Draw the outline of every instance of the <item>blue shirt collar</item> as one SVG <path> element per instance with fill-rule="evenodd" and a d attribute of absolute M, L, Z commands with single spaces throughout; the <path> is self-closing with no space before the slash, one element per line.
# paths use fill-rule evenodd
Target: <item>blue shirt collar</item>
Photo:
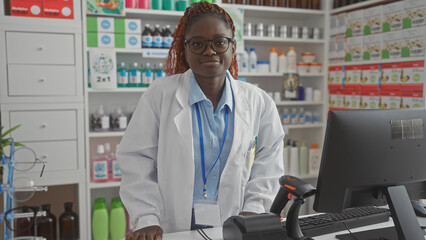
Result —
<path fill-rule="evenodd" d="M 233 95 L 230 80 L 227 73 L 225 81 L 225 87 L 221 98 L 218 105 L 217 110 L 221 110 L 224 106 L 228 106 L 228 110 L 232 112 L 233 106 Z M 189 97 L 189 103 L 191 106 L 198 102 L 205 101 L 203 100 L 208 100 L 195 79 L 194 75 L 192 73 L 191 79 Z"/>

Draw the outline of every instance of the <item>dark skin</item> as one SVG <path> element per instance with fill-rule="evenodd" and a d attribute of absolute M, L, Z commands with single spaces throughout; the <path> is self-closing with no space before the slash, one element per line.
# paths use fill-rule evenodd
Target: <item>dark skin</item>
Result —
<path fill-rule="evenodd" d="M 205 95 L 212 103 L 215 111 L 220 100 L 225 85 L 226 71 L 230 68 L 236 47 L 235 43 L 232 43 L 227 51 L 221 54 L 217 54 L 211 47 L 210 42 L 208 42 L 207 48 L 203 53 L 198 55 L 191 52 L 191 51 L 187 46 L 185 49 L 185 56 L 189 66 L 192 70 L 196 80 Z M 232 30 L 228 28 L 223 20 L 213 16 L 206 15 L 192 24 L 192 26 L 186 32 L 185 39 L 189 39 L 193 37 L 200 37 L 204 39 L 209 40 L 219 37 L 226 37 L 233 38 Z M 126 240 L 162 240 L 163 231 L 160 226 L 148 226 L 126 236 Z M 250 212 L 241 212 L 240 215 L 251 215 L 256 213 Z"/>

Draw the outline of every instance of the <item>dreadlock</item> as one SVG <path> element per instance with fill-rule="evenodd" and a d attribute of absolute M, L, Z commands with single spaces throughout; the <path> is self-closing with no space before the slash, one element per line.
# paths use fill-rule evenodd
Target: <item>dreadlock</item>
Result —
<path fill-rule="evenodd" d="M 235 33 L 235 27 L 232 19 L 226 11 L 222 8 L 215 4 L 212 4 L 206 1 L 202 1 L 193 4 L 185 10 L 184 15 L 180 20 L 177 27 L 168 55 L 166 62 L 165 70 L 167 75 L 177 74 L 186 72 L 190 68 L 186 60 L 184 47 L 185 33 L 196 20 L 205 15 L 210 15 L 215 16 L 223 20 L 226 24 L 232 30 L 233 38 Z M 237 57 L 234 51 L 232 62 L 229 69 L 230 73 L 234 79 L 238 79 L 238 70 Z"/>

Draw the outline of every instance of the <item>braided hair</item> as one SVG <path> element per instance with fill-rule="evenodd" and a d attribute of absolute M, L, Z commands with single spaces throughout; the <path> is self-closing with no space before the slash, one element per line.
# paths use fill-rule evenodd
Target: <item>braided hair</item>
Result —
<path fill-rule="evenodd" d="M 233 38 L 235 34 L 235 27 L 232 19 L 226 11 L 222 8 L 215 4 L 212 4 L 206 1 L 202 1 L 193 4 L 185 10 L 184 15 L 180 20 L 176 29 L 174 37 L 168 55 L 166 62 L 165 70 L 167 75 L 177 74 L 186 72 L 189 68 L 188 64 L 185 57 L 185 53 L 184 44 L 186 31 L 190 28 L 193 23 L 200 18 L 206 15 L 211 15 L 223 20 L 228 28 L 232 30 Z M 230 73 L 234 79 L 238 79 L 238 70 L 237 57 L 234 51 L 231 65 L 229 69 Z"/>

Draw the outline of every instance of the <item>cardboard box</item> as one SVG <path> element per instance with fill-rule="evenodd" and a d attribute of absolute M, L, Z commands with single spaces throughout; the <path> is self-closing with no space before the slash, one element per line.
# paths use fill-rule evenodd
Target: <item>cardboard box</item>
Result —
<path fill-rule="evenodd" d="M 340 110 L 344 109 L 344 104 L 343 106 L 344 100 L 344 96 L 341 90 L 330 90 L 329 93 L 329 107 L 333 109 L 334 110 Z"/>
<path fill-rule="evenodd" d="M 397 32 L 392 32 L 384 33 L 383 36 L 382 58 L 383 59 L 394 59 L 401 58 L 402 54 L 402 48 L 404 43 L 403 32 L 405 31 L 395 31 Z"/>
<path fill-rule="evenodd" d="M 412 28 L 406 29 L 402 31 L 404 41 L 402 46 L 401 55 L 403 57 L 418 57 L 425 56 L 426 31 L 426 27 L 418 27 L 416 28 Z"/>
<path fill-rule="evenodd" d="M 368 35 L 372 34 L 381 33 L 383 24 L 382 22 L 383 16 L 383 5 L 379 5 L 379 6 L 368 8 L 363 11 L 363 31 L 364 35 Z"/>
<path fill-rule="evenodd" d="M 338 20 L 337 33 L 336 33 L 339 38 L 344 38 L 346 37 L 346 33 L 347 29 L 346 27 L 348 14 L 347 12 L 336 15 L 338 16 Z"/>
<path fill-rule="evenodd" d="M 363 39 L 363 52 L 362 59 L 366 61 L 373 60 L 380 60 L 382 57 L 382 44 L 383 46 L 382 38 L 382 34 L 374 34 L 372 35 L 364 36 Z"/>
<path fill-rule="evenodd" d="M 383 90 L 399 90 L 401 85 L 400 81 L 401 77 L 401 67 L 400 63 L 391 63 L 387 64 L 382 64 L 382 75 L 380 81 L 380 89 Z"/>
<path fill-rule="evenodd" d="M 400 30 L 402 29 L 402 21 L 405 14 L 404 5 L 404 1 L 399 1 L 389 4 L 383 5 L 383 13 L 384 17 L 383 22 L 383 32 L 386 32 Z"/>
<path fill-rule="evenodd" d="M 380 95 L 378 91 L 361 91 L 361 97 L 360 108 L 363 109 L 379 109 L 380 97 Z"/>
<path fill-rule="evenodd" d="M 348 62 L 355 62 L 360 61 L 362 60 L 363 44 L 363 37 L 361 36 L 357 37 L 355 37 L 347 38 L 345 48 L 345 61 Z"/>
<path fill-rule="evenodd" d="M 404 29 L 413 27 L 417 27 L 422 26 L 426 24 L 426 1 L 424 0 L 405 0 L 404 3 L 405 14 L 403 20 L 403 27 Z"/>
<path fill-rule="evenodd" d="M 382 91 L 384 90 L 380 91 L 380 97 L 379 108 L 382 109 L 399 109 L 401 104 L 401 99 L 400 92 L 396 90 L 394 91 Z"/>
<path fill-rule="evenodd" d="M 360 91 L 358 90 L 345 90 L 343 91 L 344 97 L 344 108 L 347 109 L 359 109 L 361 100 Z"/>
<path fill-rule="evenodd" d="M 342 66 L 335 66 L 333 67 L 329 67 L 329 71 L 328 86 L 329 89 L 343 89 L 343 77 L 344 75 Z"/>
<path fill-rule="evenodd" d="M 361 73 L 361 90 L 364 91 L 378 91 L 379 89 L 379 82 L 381 75 L 381 70 L 379 64 L 372 64 L 370 65 L 362 65 L 361 68 L 362 72 Z"/>
<path fill-rule="evenodd" d="M 363 11 L 365 10 L 356 10 L 358 11 L 353 11 L 348 13 L 347 17 L 346 26 L 346 37 L 350 37 L 361 36 L 363 35 Z"/>
<path fill-rule="evenodd" d="M 343 37 L 338 37 L 336 44 L 336 58 L 337 62 L 344 62 L 345 60 L 345 45 L 346 47 L 345 38 Z"/>
<path fill-rule="evenodd" d="M 104 33 L 92 32 L 88 32 L 87 35 L 87 47 L 97 47 L 110 48 L 114 48 L 115 46 L 115 38 L 114 34 L 110 33 Z"/>
<path fill-rule="evenodd" d="M 401 97 L 401 104 L 400 108 L 422 108 L 426 105 L 424 105 L 423 92 L 402 92 L 400 93 Z"/>
<path fill-rule="evenodd" d="M 400 63 L 401 71 L 401 79 L 400 77 L 401 85 L 401 90 L 418 91 L 423 91 L 424 80 L 426 76 L 424 72 L 424 61 L 416 61 L 412 62 L 408 62 Z"/>
<path fill-rule="evenodd" d="M 142 33 L 141 28 L 141 20 L 139 19 L 131 19 L 115 18 L 114 23 L 114 29 L 115 33 L 128 34 L 138 34 L 140 35 Z"/>
<path fill-rule="evenodd" d="M 57 18 L 68 19 L 72 19 L 74 18 L 73 5 L 73 1 L 71 0 L 44 0 L 43 11 L 43 17 L 48 18 Z"/>
<path fill-rule="evenodd" d="M 11 16 L 32 17 L 42 17 L 43 15 L 42 7 L 43 5 L 43 1 L 41 0 L 11 0 L 10 3 L 10 10 Z"/>
<path fill-rule="evenodd" d="M 354 65 L 352 66 L 347 66 L 345 69 L 345 77 L 344 88 L 345 90 L 350 89 L 360 89 L 361 85 L 361 66 Z"/>
<path fill-rule="evenodd" d="M 141 35 L 135 34 L 122 34 L 116 33 L 115 36 L 115 47 L 118 48 L 132 48 L 134 49 L 141 48 Z"/>
<path fill-rule="evenodd" d="M 338 27 L 338 16 L 336 15 L 334 15 L 330 17 L 330 38 L 335 37 L 337 35 Z"/>
<path fill-rule="evenodd" d="M 333 63 L 337 62 L 337 38 L 335 37 L 331 37 L 329 41 L 329 63 Z"/>
<path fill-rule="evenodd" d="M 114 18 L 96 17 L 87 17 L 86 20 L 86 28 L 87 32 L 93 32 L 110 33 L 114 33 Z"/>

